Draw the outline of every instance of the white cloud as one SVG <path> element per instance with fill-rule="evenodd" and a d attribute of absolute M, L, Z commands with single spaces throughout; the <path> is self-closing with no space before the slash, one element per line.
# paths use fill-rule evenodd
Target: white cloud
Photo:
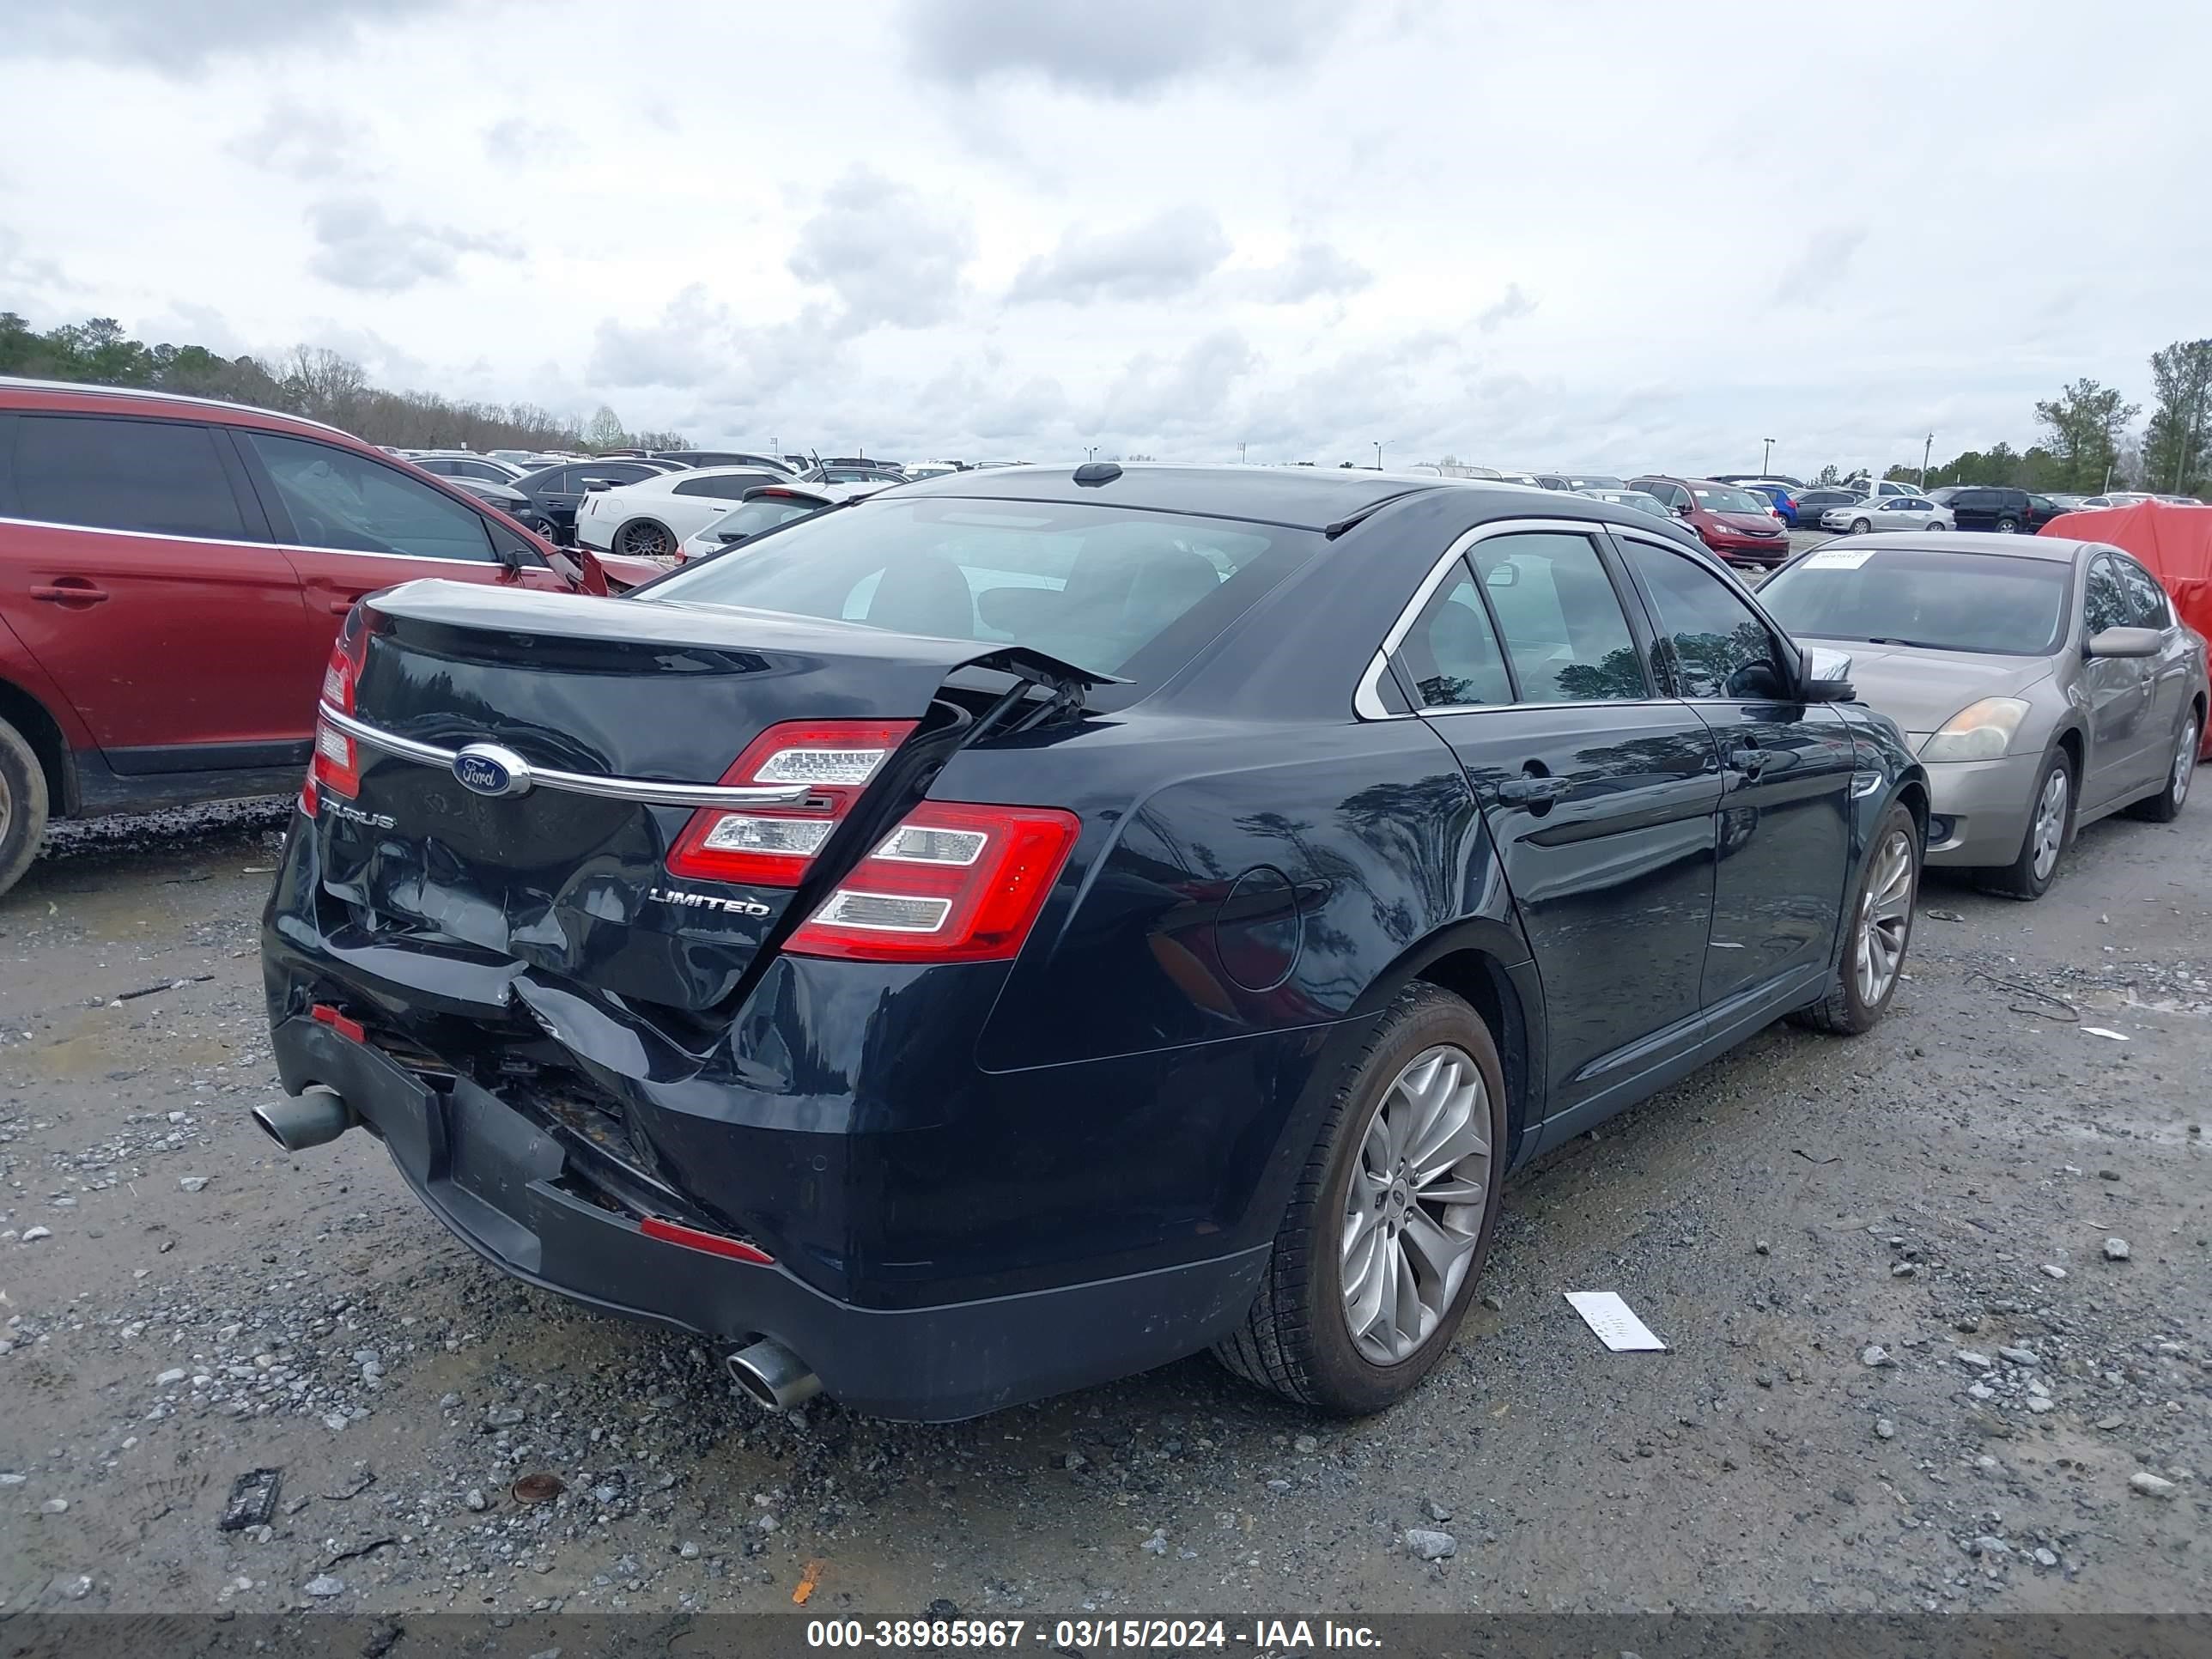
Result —
<path fill-rule="evenodd" d="M 965 214 L 935 204 L 913 186 L 891 181 L 866 168 L 855 168 L 828 187 L 819 210 L 801 228 L 787 265 L 801 281 L 830 289 L 843 303 L 854 329 L 876 325 L 927 326 L 950 317 L 959 298 L 963 271 L 975 253 L 975 235 Z"/>
<path fill-rule="evenodd" d="M 1080 224 L 1066 230 L 1055 248 L 1025 263 L 1008 291 L 1008 300 L 1018 304 L 1055 301 L 1080 305 L 1100 300 L 1152 300 L 1175 295 L 1194 289 L 1226 258 L 1231 246 L 1215 215 L 1206 209 L 1188 206 L 1166 210 L 1143 222 L 1096 231 Z"/>
<path fill-rule="evenodd" d="M 358 194 L 325 198 L 308 210 L 307 220 L 319 249 L 308 264 L 312 273 L 339 287 L 390 294 L 454 275 L 463 254 L 480 253 L 509 260 L 522 258 L 520 247 L 506 237 L 483 234 L 453 227 L 392 217 L 374 198 Z"/>

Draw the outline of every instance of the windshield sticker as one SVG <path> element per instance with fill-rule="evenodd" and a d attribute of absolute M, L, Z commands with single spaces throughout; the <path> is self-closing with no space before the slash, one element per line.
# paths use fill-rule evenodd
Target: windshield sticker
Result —
<path fill-rule="evenodd" d="M 1818 550 L 1808 557 L 1806 563 L 1808 568 L 1838 569 L 1858 569 L 1873 556 L 1874 549 L 1839 548 Z"/>

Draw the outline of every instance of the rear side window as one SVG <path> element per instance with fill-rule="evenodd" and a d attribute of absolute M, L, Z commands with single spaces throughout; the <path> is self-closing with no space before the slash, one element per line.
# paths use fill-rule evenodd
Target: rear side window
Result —
<path fill-rule="evenodd" d="M 643 600 L 725 605 L 851 621 L 898 632 L 1032 647 L 1087 669 L 1122 676 L 1140 685 L 1174 669 L 1322 544 L 1317 532 L 1091 504 L 936 500 L 866 501 L 790 525 L 742 557 L 707 560 L 658 583 Z"/>
<path fill-rule="evenodd" d="M 1780 654 L 1770 629 L 1716 575 L 1683 556 L 1642 544 L 1629 544 L 1626 555 L 1651 597 L 1666 655 L 1681 696 L 1698 700 L 1768 697 L 1790 682 L 1784 677 Z M 1748 671 L 1766 670 L 1756 684 Z"/>
<path fill-rule="evenodd" d="M 19 417 L 14 458 L 14 514 L 20 517 L 50 523 L 110 530 L 212 538 L 244 539 L 245 523 L 210 430 L 189 422 L 26 414 Z"/>
<path fill-rule="evenodd" d="M 1513 700 L 1512 688 L 1501 648 L 1475 580 L 1462 562 L 1455 566 L 1412 626 L 1401 647 L 1401 661 L 1421 707 L 1431 708 L 1506 704 Z"/>
<path fill-rule="evenodd" d="M 672 493 L 678 495 L 719 497 L 730 500 L 738 499 L 745 490 L 775 482 L 767 474 L 744 474 L 684 480 L 673 487 Z"/>
<path fill-rule="evenodd" d="M 822 509 L 819 502 L 792 497 L 769 497 L 747 501 L 714 522 L 713 532 L 716 536 L 734 538 L 749 537 L 806 516 Z"/>
<path fill-rule="evenodd" d="M 1490 538 L 1476 544 L 1468 556 L 1491 603 L 1523 702 L 1550 703 L 1645 698 L 1650 694 L 1638 650 L 1614 590 L 1591 541 L 1571 533 L 1534 532 Z"/>
<path fill-rule="evenodd" d="M 263 465 L 291 522 L 295 542 L 306 547 L 424 558 L 489 562 L 495 557 L 483 517 L 465 506 L 393 468 L 334 446 L 259 431 L 243 434 Z"/>

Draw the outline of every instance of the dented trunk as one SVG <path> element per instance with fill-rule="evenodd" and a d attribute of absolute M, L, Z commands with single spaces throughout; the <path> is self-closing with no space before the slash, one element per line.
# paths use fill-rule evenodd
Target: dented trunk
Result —
<path fill-rule="evenodd" d="M 943 696 L 947 678 L 966 668 L 994 671 L 1016 702 L 1035 684 L 1068 692 L 1086 677 L 1036 653 L 726 608 L 501 592 L 444 581 L 421 581 L 374 597 L 350 623 L 327 683 L 313 794 L 324 892 L 381 945 L 472 956 L 631 1000 L 696 1015 L 728 1002 L 836 878 L 864 854 L 947 756 L 988 725 L 991 690 Z"/>

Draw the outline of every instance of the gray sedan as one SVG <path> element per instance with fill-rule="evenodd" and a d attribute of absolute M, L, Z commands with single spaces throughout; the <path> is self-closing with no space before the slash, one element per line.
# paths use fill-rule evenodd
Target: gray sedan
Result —
<path fill-rule="evenodd" d="M 2180 623 L 2159 581 L 2127 554 L 2107 544 L 2045 537 L 1926 532 L 1855 537 L 1797 557 L 1761 587 L 1760 601 L 1793 635 L 1849 648 L 1859 698 L 1896 720 L 1929 771 L 1931 795 L 1928 863 L 1975 868 L 1990 889 L 2031 899 L 2047 890 L 2064 846 L 2081 826 L 2123 808 L 2156 822 L 2171 821 L 2185 803 L 2211 698 L 2204 641 Z"/>

